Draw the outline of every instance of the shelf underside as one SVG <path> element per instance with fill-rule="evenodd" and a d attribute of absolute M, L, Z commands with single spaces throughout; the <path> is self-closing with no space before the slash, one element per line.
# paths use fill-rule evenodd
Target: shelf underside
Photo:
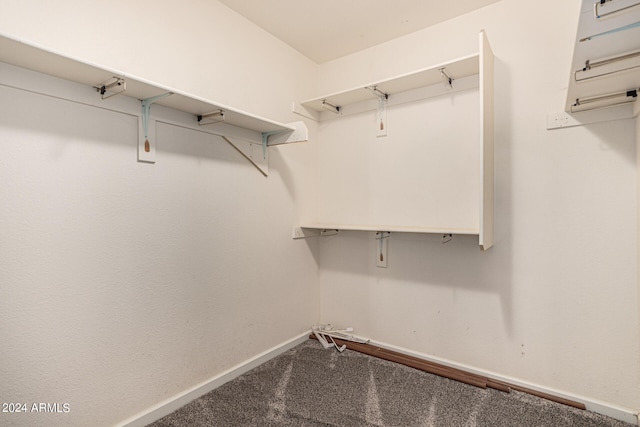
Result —
<path fill-rule="evenodd" d="M 126 84 L 126 90 L 122 95 L 142 100 L 169 92 L 174 93 L 156 102 L 157 104 L 195 115 L 205 115 L 220 109 L 224 111 L 225 123 L 242 128 L 262 133 L 269 132 L 284 132 L 294 130 L 289 126 L 245 112 L 164 86 L 155 84 L 114 70 L 110 70 L 73 59 L 5 37 L 0 36 L 0 61 L 13 65 L 89 86 L 96 87 L 106 81 L 115 77 L 125 78 Z M 101 96 L 96 91 L 96 97 Z"/>
<path fill-rule="evenodd" d="M 332 230 L 355 231 L 370 231 L 375 232 L 379 231 L 405 233 L 436 234 L 478 235 L 479 235 L 479 229 L 448 228 L 415 226 L 390 225 L 378 224 L 368 225 L 340 224 L 334 223 L 315 223 L 302 225 L 301 228 L 320 230 Z"/>

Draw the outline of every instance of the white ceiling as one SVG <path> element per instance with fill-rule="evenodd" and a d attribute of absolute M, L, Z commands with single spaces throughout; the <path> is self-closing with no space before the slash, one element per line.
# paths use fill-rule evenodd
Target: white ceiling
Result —
<path fill-rule="evenodd" d="M 367 48 L 475 10 L 500 0 L 306 0 L 219 0 L 224 4 L 294 48 L 317 63 L 322 63 Z"/>

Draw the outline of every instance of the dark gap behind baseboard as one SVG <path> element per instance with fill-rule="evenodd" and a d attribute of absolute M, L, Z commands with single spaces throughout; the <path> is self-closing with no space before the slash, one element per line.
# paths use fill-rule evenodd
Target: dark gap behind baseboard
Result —
<path fill-rule="evenodd" d="M 392 350 L 385 349 L 369 344 L 365 344 L 342 340 L 334 338 L 335 341 L 339 346 L 346 345 L 348 349 L 360 352 L 375 357 L 401 364 L 433 374 L 474 386 L 482 388 L 491 388 L 505 392 L 509 392 L 514 390 L 526 393 L 542 398 L 559 403 L 580 409 L 585 410 L 586 408 L 584 404 L 524 387 L 493 379 L 459 369 L 440 364 L 397 352 Z M 310 334 L 310 339 L 317 339 L 314 334 Z"/>

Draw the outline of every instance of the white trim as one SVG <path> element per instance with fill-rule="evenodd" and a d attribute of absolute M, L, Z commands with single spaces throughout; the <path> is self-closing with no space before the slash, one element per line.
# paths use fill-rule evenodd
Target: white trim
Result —
<path fill-rule="evenodd" d="M 132 427 L 145 426 L 173 412 L 193 400 L 215 389 L 277 356 L 309 339 L 310 330 L 261 353 L 197 385 L 174 396 L 118 424 L 117 427 Z"/>
<path fill-rule="evenodd" d="M 381 348 L 416 357 L 424 360 L 441 364 L 450 367 L 455 368 L 485 377 L 530 389 L 558 397 L 585 404 L 587 410 L 611 417 L 640 427 L 640 415 L 629 408 L 614 405 L 610 403 L 592 399 L 587 397 L 573 394 L 542 386 L 480 369 L 448 360 L 413 351 L 406 348 L 400 347 L 382 342 L 374 341 L 370 341 L 370 344 Z"/>

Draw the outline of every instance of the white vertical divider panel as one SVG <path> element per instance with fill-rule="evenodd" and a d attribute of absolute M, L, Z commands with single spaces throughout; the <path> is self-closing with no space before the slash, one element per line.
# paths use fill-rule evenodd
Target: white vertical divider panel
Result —
<path fill-rule="evenodd" d="M 480 179 L 480 218 L 479 243 L 482 250 L 487 250 L 493 245 L 494 239 L 494 56 L 485 32 L 481 31 L 479 36 L 480 54 L 480 76 L 479 81 L 480 89 L 480 124 L 481 128 L 480 137 L 481 162 L 480 169 L 481 174 Z"/>
<path fill-rule="evenodd" d="M 640 173 L 637 171 L 640 171 L 640 102 L 635 102 L 634 109 L 635 125 L 635 129 L 636 175 L 636 243 L 637 247 L 636 252 L 636 262 L 637 264 L 636 269 L 637 297 L 638 307 L 640 307 L 640 213 Z M 640 309 L 637 313 L 639 325 L 640 323 Z M 638 341 L 640 344 L 640 329 L 638 332 Z M 640 414 L 638 414 L 638 423 L 640 426 Z"/>
<path fill-rule="evenodd" d="M 634 108 L 635 124 L 635 136 L 636 168 L 636 240 L 637 244 L 636 255 L 637 264 L 636 269 L 636 274 L 638 306 L 640 308 L 640 213 L 640 173 L 637 171 L 640 171 L 640 103 L 635 102 Z M 638 310 L 638 321 L 640 325 L 640 310 Z M 640 330 L 638 336 L 638 341 L 640 344 Z M 637 417 L 640 425 L 640 413 Z"/>

